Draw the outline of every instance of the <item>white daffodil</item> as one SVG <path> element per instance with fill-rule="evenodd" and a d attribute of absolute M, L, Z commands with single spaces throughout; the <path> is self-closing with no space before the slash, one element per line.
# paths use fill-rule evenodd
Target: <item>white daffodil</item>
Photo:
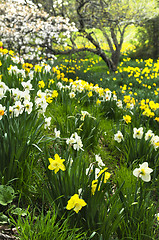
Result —
<path fill-rule="evenodd" d="M 50 127 L 51 123 L 51 117 L 46 118 L 45 116 L 45 120 L 44 118 L 45 122 L 44 127 L 45 129 Z"/>
<path fill-rule="evenodd" d="M 71 145 L 75 143 L 76 142 L 74 138 L 72 137 L 68 138 L 67 137 L 66 144 Z"/>
<path fill-rule="evenodd" d="M 79 149 L 84 150 L 82 149 L 83 145 L 81 139 L 81 138 L 76 132 L 72 134 L 71 137 L 66 140 L 66 143 L 69 145 L 73 145 L 74 150 L 80 151 L 79 150 Z"/>
<path fill-rule="evenodd" d="M 122 102 L 123 101 L 119 100 L 116 102 L 117 107 L 122 109 L 123 107 Z"/>
<path fill-rule="evenodd" d="M 133 175 L 137 177 L 137 178 L 140 177 L 143 181 L 148 182 L 151 180 L 151 176 L 150 175 L 153 171 L 154 170 L 148 167 L 148 163 L 146 162 L 142 163 L 144 164 L 139 164 L 140 167 L 135 169 L 134 168 Z"/>
<path fill-rule="evenodd" d="M 70 92 L 69 94 L 70 98 L 74 98 L 76 94 L 74 93 L 76 92 Z"/>
<path fill-rule="evenodd" d="M 55 127 L 54 132 L 55 134 L 55 138 L 60 138 L 60 130 L 57 130 Z"/>
<path fill-rule="evenodd" d="M 133 131 L 133 137 L 134 139 L 138 138 L 136 139 L 141 139 L 143 135 L 143 127 L 139 127 L 141 128 L 136 129 L 138 128 L 134 128 Z"/>
<path fill-rule="evenodd" d="M 90 175 L 93 171 L 93 165 L 91 162 L 90 166 L 86 169 L 86 175 Z M 98 177 L 98 175 L 101 170 L 99 168 L 95 168 L 95 179 L 99 178 Z"/>
<path fill-rule="evenodd" d="M 90 114 L 86 111 L 81 111 L 81 116 L 80 120 L 83 121 L 84 121 L 85 117 L 86 116 L 90 116 Z"/>
<path fill-rule="evenodd" d="M 26 81 L 28 82 L 23 82 L 21 83 L 24 89 L 29 91 L 32 90 L 33 90 L 31 82 L 31 80 Z"/>
<path fill-rule="evenodd" d="M 145 139 L 146 141 L 153 137 L 154 137 L 154 132 L 153 134 L 152 130 L 148 130 L 145 135 Z"/>
<path fill-rule="evenodd" d="M 23 103 L 25 108 L 25 110 L 29 115 L 32 111 L 33 105 L 33 103 L 27 100 L 26 99 Z"/>
<path fill-rule="evenodd" d="M 16 101 L 13 107 L 14 109 L 14 114 L 17 118 L 19 115 L 20 114 L 22 114 L 24 109 L 24 107 L 21 103 L 20 101 Z"/>
<path fill-rule="evenodd" d="M 3 89 L 4 94 L 7 90 L 9 90 L 8 86 L 3 82 L 0 81 L 0 89 Z"/>
<path fill-rule="evenodd" d="M 117 130 L 119 131 L 115 134 L 114 135 L 114 140 L 118 142 L 119 144 L 123 139 L 124 141 L 123 134 L 120 132 L 122 131 Z"/>
<path fill-rule="evenodd" d="M 51 66 L 49 65 L 45 65 L 44 70 L 46 73 L 51 71 Z"/>
<path fill-rule="evenodd" d="M 101 167 L 105 166 L 105 165 L 102 160 L 100 156 L 99 155 L 95 155 L 95 158 L 97 162 L 99 167 Z"/>
<path fill-rule="evenodd" d="M 103 97 L 103 101 L 110 101 L 111 97 L 111 91 L 109 90 L 107 91 L 106 91 Z"/>
<path fill-rule="evenodd" d="M 116 101 L 117 101 L 117 97 L 114 93 L 113 95 L 113 100 Z"/>
<path fill-rule="evenodd" d="M 3 89 L 1 87 L 0 89 L 0 98 L 1 100 L 4 96 L 5 98 L 5 94 Z"/>
<path fill-rule="evenodd" d="M 157 135 L 153 136 L 152 135 L 151 141 L 150 139 L 152 146 L 153 144 L 154 149 L 157 150 L 159 146 L 159 136 Z"/>
<path fill-rule="evenodd" d="M 0 104 L 0 121 L 5 113 L 5 107 Z"/>
<path fill-rule="evenodd" d="M 75 142 L 73 146 L 74 150 L 80 151 L 79 150 L 79 149 L 84 150 L 82 149 L 83 145 L 81 139 L 81 137 L 79 136 L 75 138 L 76 142 L 76 144 Z"/>
<path fill-rule="evenodd" d="M 46 93 L 41 91 L 40 89 L 37 93 L 37 97 L 40 98 L 46 98 Z"/>
<path fill-rule="evenodd" d="M 23 95 L 22 96 L 24 100 L 26 100 L 30 101 L 30 92 L 28 90 L 24 90 L 26 91 L 23 91 Z"/>
<path fill-rule="evenodd" d="M 42 98 L 36 98 L 35 101 L 36 107 L 38 110 L 38 112 L 42 114 L 45 113 L 46 109 L 48 105 L 48 103 L 47 103 L 45 98 L 44 97 Z"/>

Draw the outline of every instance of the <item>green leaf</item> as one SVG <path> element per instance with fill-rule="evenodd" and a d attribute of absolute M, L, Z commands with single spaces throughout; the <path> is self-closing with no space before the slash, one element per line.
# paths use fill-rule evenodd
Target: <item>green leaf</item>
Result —
<path fill-rule="evenodd" d="M 8 223 L 8 217 L 2 213 L 0 213 L 0 224 L 4 224 Z"/>
<path fill-rule="evenodd" d="M 19 209 L 18 207 L 14 209 L 10 212 L 13 214 L 22 216 L 26 216 L 27 214 L 27 210 L 20 208 Z"/>
<path fill-rule="evenodd" d="M 8 205 L 7 204 L 12 202 L 14 197 L 14 191 L 12 187 L 3 185 L 0 185 L 0 204 L 4 206 Z"/>

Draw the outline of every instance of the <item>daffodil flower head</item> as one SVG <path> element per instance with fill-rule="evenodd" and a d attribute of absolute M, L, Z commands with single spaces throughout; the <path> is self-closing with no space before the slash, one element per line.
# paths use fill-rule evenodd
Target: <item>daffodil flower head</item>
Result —
<path fill-rule="evenodd" d="M 60 170 L 65 171 L 66 169 L 63 163 L 65 160 L 66 159 L 61 159 L 58 154 L 55 154 L 54 157 L 55 159 L 50 158 L 48 159 L 50 163 L 50 166 L 49 164 L 48 169 L 53 170 L 54 170 L 55 174 Z"/>
<path fill-rule="evenodd" d="M 142 163 L 144 164 L 139 164 L 140 167 L 135 169 L 134 168 L 133 175 L 137 177 L 137 178 L 140 177 L 143 181 L 148 182 L 151 180 L 151 176 L 150 175 L 153 171 L 154 170 L 148 167 L 148 163 L 146 162 Z"/>
<path fill-rule="evenodd" d="M 60 130 L 57 130 L 55 127 L 54 132 L 55 134 L 55 138 L 60 138 Z"/>
<path fill-rule="evenodd" d="M 124 141 L 124 138 L 122 132 L 118 130 L 119 131 L 115 134 L 114 135 L 114 140 L 118 142 L 119 144 L 123 139 Z"/>
<path fill-rule="evenodd" d="M 153 132 L 151 131 L 153 130 L 148 130 L 145 135 L 145 139 L 146 141 L 155 136 Z"/>
<path fill-rule="evenodd" d="M 82 199 L 80 199 L 78 194 L 74 194 L 68 201 L 66 208 L 67 210 L 71 210 L 72 208 L 77 214 L 82 208 L 83 207 L 87 205 L 87 203 Z"/>
<path fill-rule="evenodd" d="M 105 165 L 102 160 L 100 156 L 98 155 L 100 154 L 96 154 L 95 157 L 97 163 L 99 167 L 101 167 L 105 166 Z"/>
<path fill-rule="evenodd" d="M 128 124 L 129 123 L 131 123 L 131 116 L 127 115 L 123 116 L 124 121 Z"/>
<path fill-rule="evenodd" d="M 154 216 L 156 216 L 158 223 L 159 221 L 159 213 L 158 213 Z"/>
<path fill-rule="evenodd" d="M 139 127 L 141 128 L 136 129 L 138 128 L 134 128 L 133 131 L 133 137 L 134 139 L 138 138 L 136 139 L 141 139 L 143 135 L 143 127 Z"/>
<path fill-rule="evenodd" d="M 91 187 L 91 191 L 94 196 L 97 186 L 98 182 L 98 180 L 97 179 L 96 179 L 92 181 Z M 100 191 L 100 186 L 99 184 L 98 191 Z"/>
<path fill-rule="evenodd" d="M 105 171 L 108 169 L 107 167 L 105 168 L 98 173 L 98 177 L 103 174 L 102 178 L 100 179 L 103 180 L 103 181 L 105 184 L 110 177 L 112 175 L 108 172 Z"/>

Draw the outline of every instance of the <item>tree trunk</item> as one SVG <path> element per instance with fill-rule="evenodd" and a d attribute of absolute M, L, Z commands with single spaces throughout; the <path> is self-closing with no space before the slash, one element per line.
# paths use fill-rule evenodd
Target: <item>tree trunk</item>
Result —
<path fill-rule="evenodd" d="M 112 53 L 111 60 L 114 66 L 113 72 L 114 71 L 118 70 L 117 69 L 118 63 L 119 65 L 120 55 L 120 48 L 117 49 L 117 50 Z"/>

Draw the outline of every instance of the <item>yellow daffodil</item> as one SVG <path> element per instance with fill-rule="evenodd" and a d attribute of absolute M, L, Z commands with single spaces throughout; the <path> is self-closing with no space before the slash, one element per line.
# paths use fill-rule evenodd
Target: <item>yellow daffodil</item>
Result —
<path fill-rule="evenodd" d="M 43 80 L 39 81 L 38 84 L 39 88 L 44 88 L 45 86 L 45 84 Z"/>
<path fill-rule="evenodd" d="M 123 116 L 124 121 L 128 124 L 129 123 L 131 123 L 131 116 L 127 115 Z"/>
<path fill-rule="evenodd" d="M 91 186 L 91 191 L 94 196 L 96 189 L 98 182 L 97 178 L 96 180 L 93 180 Z M 100 189 L 100 185 L 98 188 L 98 192 Z"/>
<path fill-rule="evenodd" d="M 52 97 L 55 98 L 59 95 L 58 94 L 57 90 L 54 90 L 52 94 Z"/>
<path fill-rule="evenodd" d="M 50 165 L 48 167 L 49 170 L 54 170 L 55 174 L 60 170 L 65 171 L 66 169 L 63 163 L 65 160 L 66 159 L 61 159 L 58 154 L 55 154 L 54 157 L 55 159 L 50 158 L 48 159 L 50 163 Z"/>
<path fill-rule="evenodd" d="M 69 210 L 73 209 L 77 214 L 82 208 L 83 207 L 87 205 L 87 203 L 82 199 L 80 199 L 78 194 L 74 194 L 70 199 L 67 204 L 66 209 Z"/>
<path fill-rule="evenodd" d="M 109 169 L 107 167 L 103 169 L 98 174 L 98 177 L 103 174 L 103 176 L 102 176 L 101 180 L 103 180 L 104 183 L 106 183 L 108 179 L 110 178 L 111 175 L 109 172 L 106 172 L 107 169 Z M 104 174 L 103 173 L 104 173 Z"/>

